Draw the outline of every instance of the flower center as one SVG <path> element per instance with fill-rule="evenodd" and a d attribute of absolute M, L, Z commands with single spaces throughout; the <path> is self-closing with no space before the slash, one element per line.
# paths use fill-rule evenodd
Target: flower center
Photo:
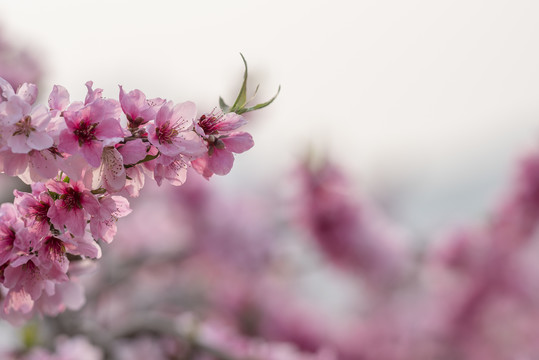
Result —
<path fill-rule="evenodd" d="M 171 123 L 166 123 L 156 129 L 156 135 L 158 140 L 160 144 L 162 144 L 166 143 L 171 144 L 174 138 L 178 135 L 179 131 L 178 132 L 177 126 L 171 125 L 169 124 Z"/>
<path fill-rule="evenodd" d="M 63 200 L 64 206 L 66 209 L 70 210 L 74 208 L 77 208 L 82 209 L 81 198 L 82 193 L 81 193 L 77 191 L 72 188 L 68 188 L 65 193 L 60 196 L 60 199 Z"/>
<path fill-rule="evenodd" d="M 14 136 L 17 135 L 24 135 L 27 137 L 30 135 L 31 131 L 35 131 L 35 129 L 32 125 L 31 121 L 31 117 L 29 115 L 25 115 L 19 122 L 15 124 L 16 130 L 13 134 Z"/>
<path fill-rule="evenodd" d="M 66 249 L 62 241 L 59 239 L 55 237 L 49 237 L 45 240 L 44 247 L 44 248 L 46 252 L 49 256 L 49 258 L 57 262 L 61 262 L 63 260 Z"/>
<path fill-rule="evenodd" d="M 75 136 L 77 136 L 79 144 L 79 146 L 81 146 L 94 140 L 96 140 L 95 134 L 97 125 L 99 124 L 95 123 L 89 123 L 88 121 L 84 120 L 79 123 L 77 127 L 74 131 Z"/>
<path fill-rule="evenodd" d="M 50 205 L 42 201 L 36 205 L 32 206 L 29 211 L 29 216 L 34 217 L 37 222 L 44 222 L 48 221 L 48 217 L 47 214 L 50 207 Z"/>
<path fill-rule="evenodd" d="M 208 115 L 203 115 L 199 118 L 198 122 L 199 126 L 203 129 L 206 135 L 215 134 L 219 133 L 218 132 L 218 124 L 220 123 L 221 117 L 222 116 L 216 116 L 212 114 Z"/>

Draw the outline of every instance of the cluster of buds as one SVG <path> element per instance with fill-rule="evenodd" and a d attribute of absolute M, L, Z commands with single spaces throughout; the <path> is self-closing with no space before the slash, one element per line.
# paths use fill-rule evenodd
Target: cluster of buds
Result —
<path fill-rule="evenodd" d="M 198 115 L 194 102 L 174 103 L 161 98 L 149 99 L 139 89 L 127 92 L 120 86 L 119 100 L 104 98 L 101 89 L 94 89 L 92 81 L 86 83 L 88 91 L 84 101 L 71 102 L 68 91 L 62 86 L 54 86 L 46 105 L 36 105 L 38 86 L 26 83 L 15 90 L 6 80 L 0 78 L 0 171 L 11 176 L 17 176 L 32 187 L 31 193 L 16 191 L 14 204 L 3 204 L 0 209 L 0 316 L 14 323 L 20 323 L 38 313 L 54 315 L 68 308 L 77 310 L 84 302 L 84 294 L 76 279 L 84 269 L 85 260 L 99 258 L 101 254 L 99 243 L 110 243 L 116 233 L 116 220 L 131 212 L 127 198 L 138 196 L 148 176 L 160 186 L 164 179 L 174 185 L 184 184 L 190 166 L 207 178 L 228 173 L 234 161 L 233 154 L 249 150 L 254 144 L 250 133 L 234 131 L 248 122 L 239 114 L 269 105 L 274 99 L 252 108 L 245 108 L 247 70 L 245 66 L 244 81 L 234 108 Z"/>

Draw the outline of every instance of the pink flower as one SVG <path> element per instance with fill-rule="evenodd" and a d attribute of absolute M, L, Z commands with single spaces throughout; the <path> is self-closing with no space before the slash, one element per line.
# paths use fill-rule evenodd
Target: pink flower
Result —
<path fill-rule="evenodd" d="M 240 115 L 233 113 L 229 113 L 222 115 L 217 115 L 211 114 L 201 115 L 196 127 L 197 131 L 205 140 L 207 144 L 207 153 L 191 162 L 194 169 L 208 179 L 214 174 L 221 175 L 227 175 L 233 167 L 234 157 L 233 153 L 241 153 L 248 150 L 254 146 L 254 142 L 250 134 L 243 132 L 231 132 L 245 124 L 246 120 Z"/>
<path fill-rule="evenodd" d="M 7 263 L 13 256 L 16 237 L 17 232 L 24 228 L 24 224 L 19 216 L 14 205 L 7 203 L 5 203 L 0 206 L 0 265 Z"/>
<path fill-rule="evenodd" d="M 121 85 L 119 98 L 122 109 L 126 116 L 129 123 L 129 128 L 136 128 L 150 121 L 155 119 L 160 106 L 164 104 L 166 100 L 159 98 L 151 99 L 147 99 L 144 93 L 137 89 L 133 90 L 126 94 Z"/>
<path fill-rule="evenodd" d="M 187 175 L 188 164 L 186 160 L 183 156 L 169 157 L 165 155 L 162 155 L 154 161 L 155 166 L 153 170 L 154 172 L 154 179 L 160 187 L 164 179 L 168 180 L 171 184 L 175 186 L 179 186 L 185 183 Z"/>
<path fill-rule="evenodd" d="M 90 219 L 90 225 L 91 233 L 95 239 L 100 239 L 108 243 L 112 242 L 113 238 L 117 231 L 116 222 L 118 219 L 127 215 L 131 212 L 128 201 L 124 197 L 118 196 L 106 196 L 99 199 L 100 205 L 101 205 L 98 213 Z"/>
<path fill-rule="evenodd" d="M 113 145 L 123 139 L 124 133 L 116 116 L 118 103 L 98 98 L 90 104 L 76 111 L 64 110 L 64 117 L 67 128 L 60 133 L 58 149 L 69 154 L 76 154 L 80 152 L 86 161 L 93 167 L 99 167 L 101 160 L 102 151 L 104 146 L 109 145 Z"/>
<path fill-rule="evenodd" d="M 191 102 L 186 102 L 173 106 L 173 102 L 169 101 L 160 108 L 156 116 L 155 124 L 148 125 L 148 140 L 163 154 L 173 157 L 180 154 L 191 156 L 198 156 L 204 151 L 204 147 L 199 137 L 193 130 L 193 121 L 196 116 L 196 105 Z"/>
<path fill-rule="evenodd" d="M 3 124 L 3 137 L 7 139 L 7 144 L 11 151 L 15 153 L 27 153 L 32 150 L 43 150 L 53 146 L 53 139 L 47 134 L 46 129 L 50 119 L 50 115 L 46 107 L 42 105 L 32 109 L 30 104 L 21 97 L 17 95 L 9 97 L 9 100 L 0 104 L 0 119 Z"/>
<path fill-rule="evenodd" d="M 53 192 L 58 194 L 58 198 L 50 208 L 47 214 L 51 222 L 58 230 L 63 231 L 64 225 L 74 236 L 83 236 L 86 225 L 86 221 L 90 215 L 94 215 L 98 213 L 100 205 L 96 198 L 85 187 L 80 181 L 73 184 L 68 184 L 64 182 L 51 180 L 47 183 L 47 187 Z"/>
<path fill-rule="evenodd" d="M 26 226 L 31 230 L 43 236 L 47 235 L 50 230 L 48 213 L 49 209 L 53 204 L 53 200 L 45 190 L 36 196 L 16 190 L 14 192 L 15 198 L 14 203 L 20 215 L 25 221 Z"/>

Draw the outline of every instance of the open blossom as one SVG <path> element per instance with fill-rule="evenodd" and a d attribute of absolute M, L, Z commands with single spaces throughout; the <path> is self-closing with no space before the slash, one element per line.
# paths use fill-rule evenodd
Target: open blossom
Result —
<path fill-rule="evenodd" d="M 101 239 L 108 243 L 112 242 L 113 238 L 117 231 L 116 222 L 118 219 L 127 215 L 131 212 L 127 199 L 120 196 L 104 196 L 99 199 L 100 207 L 98 213 L 93 216 L 90 221 L 90 227 L 92 235 L 96 239 Z"/>
<path fill-rule="evenodd" d="M 35 195 L 15 190 L 14 192 L 15 198 L 14 203 L 20 215 L 24 220 L 27 228 L 43 236 L 47 235 L 50 230 L 48 212 L 54 201 L 52 199 L 47 191 L 43 191 L 35 197 Z"/>
<path fill-rule="evenodd" d="M 124 136 L 124 132 L 121 127 L 119 120 L 115 117 L 117 113 L 117 102 L 107 100 L 99 98 L 78 110 L 74 111 L 66 110 L 63 113 L 67 128 L 60 133 L 58 149 L 69 154 L 75 154 L 80 153 L 90 165 L 97 168 L 100 165 L 102 152 L 105 145 L 113 145 L 119 142 Z"/>
<path fill-rule="evenodd" d="M 50 119 L 50 115 L 46 107 L 42 105 L 33 108 L 28 101 L 33 101 L 32 97 L 26 99 L 18 95 L 12 95 L 7 101 L 0 103 L 0 117 L 2 137 L 11 151 L 14 153 L 27 153 L 32 150 L 43 150 L 53 146 L 53 139 L 47 134 L 46 129 Z"/>
<path fill-rule="evenodd" d="M 210 178 L 214 174 L 221 175 L 225 175 L 229 173 L 233 165 L 234 157 L 233 153 L 241 153 L 248 150 L 255 145 L 250 133 L 233 131 L 247 123 L 243 116 L 234 113 L 220 114 L 215 115 L 214 113 L 202 115 L 198 120 L 196 127 L 198 133 L 203 137 L 207 144 L 207 153 L 192 162 L 192 167 L 206 178 Z"/>
<path fill-rule="evenodd" d="M 147 123 L 151 120 L 155 119 L 160 106 L 164 104 L 166 100 L 159 98 L 151 99 L 147 99 L 144 93 L 137 89 L 133 90 L 126 94 L 121 85 L 119 98 L 122 109 L 126 116 L 129 123 L 129 128 L 136 128 Z"/>
<path fill-rule="evenodd" d="M 90 215 L 94 215 L 98 213 L 100 204 L 93 194 L 86 188 L 82 182 L 78 182 L 70 184 L 64 182 L 51 180 L 47 184 L 48 189 L 60 196 L 49 209 L 47 215 L 50 219 L 51 223 L 59 230 L 63 230 L 64 226 L 74 235 L 79 236 L 83 235 L 86 226 L 86 222 Z"/>
<path fill-rule="evenodd" d="M 198 156 L 204 151 L 204 147 L 199 137 L 193 130 L 193 121 L 196 116 L 196 105 L 191 102 L 186 102 L 175 105 L 170 101 L 160 108 L 156 116 L 155 124 L 148 125 L 148 139 L 162 154 L 173 157 L 181 154 L 194 157 Z"/>

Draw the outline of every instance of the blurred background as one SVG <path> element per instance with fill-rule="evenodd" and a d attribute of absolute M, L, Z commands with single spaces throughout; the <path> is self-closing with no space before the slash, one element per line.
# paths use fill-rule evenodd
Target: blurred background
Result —
<path fill-rule="evenodd" d="M 0 23 L 4 38 L 37 54 L 45 69 L 41 89 L 48 92 L 54 83 L 68 87 L 73 99 L 84 96 L 84 82 L 91 80 L 110 97 L 117 96 L 118 84 L 176 101 L 195 100 L 201 112 L 213 109 L 220 95 L 231 101 L 239 87 L 243 68 L 238 52 L 244 53 L 251 70 L 250 89 L 261 83 L 258 100 L 270 98 L 281 84 L 282 92 L 275 104 L 259 113 L 250 130 L 255 134 L 256 148 L 241 157 L 230 176 L 212 180 L 220 186 L 242 186 L 275 181 L 273 176 L 287 170 L 310 146 L 315 153 L 327 153 L 351 171 L 362 188 L 384 201 L 389 195 L 393 216 L 422 233 L 472 218 L 481 218 L 507 180 L 506 175 L 516 157 L 529 143 L 535 144 L 539 130 L 539 49 L 534 45 L 539 41 L 538 3 L 534 1 L 353 1 L 196 1 L 95 1 L 84 3 L 65 1 L 12 1 L 0 3 Z"/>

